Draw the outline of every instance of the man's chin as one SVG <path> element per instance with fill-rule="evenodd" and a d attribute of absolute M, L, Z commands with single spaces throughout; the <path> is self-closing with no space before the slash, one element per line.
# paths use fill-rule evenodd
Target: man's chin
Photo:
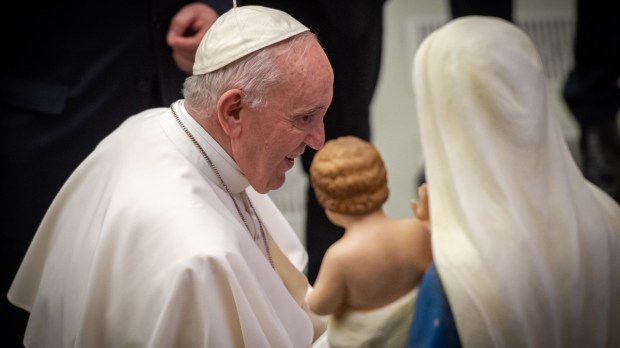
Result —
<path fill-rule="evenodd" d="M 276 190 L 280 188 L 284 185 L 286 177 L 285 172 L 281 174 L 280 174 L 272 180 L 269 182 L 268 187 L 266 190 L 267 192 L 270 191 Z M 265 192 L 260 192 L 263 193 L 267 193 Z"/>
<path fill-rule="evenodd" d="M 282 180 L 273 180 L 268 183 L 265 185 L 259 185 L 250 183 L 250 186 L 257 192 L 261 194 L 266 194 L 270 192 L 271 191 L 276 190 L 282 187 L 284 183 L 284 178 L 280 179 Z"/>

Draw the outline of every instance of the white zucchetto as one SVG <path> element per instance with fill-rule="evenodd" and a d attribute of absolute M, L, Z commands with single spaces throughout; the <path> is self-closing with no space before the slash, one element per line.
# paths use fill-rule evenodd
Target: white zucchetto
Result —
<path fill-rule="evenodd" d="M 197 51 L 193 68 L 193 75 L 199 75 L 211 72 L 219 69 L 242 57 L 273 44 L 309 30 L 309 29 L 291 16 L 282 11 L 260 6 L 242 6 L 233 8 L 219 17 L 203 37 Z"/>

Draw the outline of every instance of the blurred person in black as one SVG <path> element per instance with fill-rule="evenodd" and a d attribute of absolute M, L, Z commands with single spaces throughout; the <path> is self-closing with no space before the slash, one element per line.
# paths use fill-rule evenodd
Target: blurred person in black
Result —
<path fill-rule="evenodd" d="M 383 32 L 383 8 L 385 0 L 356 1 L 306 0 L 295 1 L 281 0 L 243 0 L 241 4 L 267 6 L 285 11 L 303 23 L 316 33 L 331 63 L 335 75 L 333 101 L 324 118 L 325 132 L 325 141 L 347 135 L 353 135 L 368 141 L 371 141 L 370 116 L 370 107 L 377 83 L 381 64 Z M 305 242 L 309 257 L 307 276 L 312 285 L 315 281 L 324 254 L 328 247 L 343 235 L 344 230 L 330 222 L 318 202 L 312 189 L 308 186 L 306 204 Z M 308 174 L 310 165 L 316 151 L 309 149 L 302 156 L 303 169 Z"/>
<path fill-rule="evenodd" d="M 93 150 L 97 143 L 129 116 L 147 108 L 168 105 L 180 98 L 183 81 L 191 70 L 194 54 L 204 33 L 221 13 L 232 6 L 232 2 L 223 0 L 207 0 L 203 2 L 175 1 L 113 1 L 99 2 L 16 2 L 6 7 L 2 17 L 3 32 L 11 37 L 11 44 L 3 55 L 0 70 L 0 131 L 3 168 L 0 178 L 2 189 L 1 265 L 2 269 L 0 290 L 3 294 L 0 307 L 3 334 L 0 340 L 6 347 L 21 346 L 28 314 L 9 304 L 6 293 L 30 242 L 46 210 L 61 186 L 80 162 Z"/>

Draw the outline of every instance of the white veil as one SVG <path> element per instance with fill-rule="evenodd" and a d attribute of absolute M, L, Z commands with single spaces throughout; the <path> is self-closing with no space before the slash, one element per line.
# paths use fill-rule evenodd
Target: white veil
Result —
<path fill-rule="evenodd" d="M 620 206 L 607 195 L 584 179 L 569 151 L 555 115 L 551 111 L 542 65 L 535 47 L 526 34 L 509 22 L 491 17 L 471 16 L 453 20 L 427 37 L 420 47 L 414 62 L 414 86 L 429 192 L 434 260 L 454 314 L 463 347 L 619 347 L 620 342 Z"/>

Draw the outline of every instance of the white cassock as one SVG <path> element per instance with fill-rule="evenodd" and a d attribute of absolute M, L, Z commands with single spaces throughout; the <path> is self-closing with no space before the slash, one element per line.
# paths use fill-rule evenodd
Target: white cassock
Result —
<path fill-rule="evenodd" d="M 203 156 L 177 123 L 169 108 L 150 109 L 130 118 L 102 142 L 70 177 L 53 202 L 35 236 L 9 292 L 9 301 L 31 313 L 25 337 L 25 346 L 77 347 L 309 347 L 321 327 L 314 332 L 313 323 L 305 309 L 305 296 L 309 286 L 301 271 L 306 265 L 307 255 L 293 230 L 268 196 L 254 192 L 231 158 L 185 111 L 181 102 L 177 102 L 174 109 L 214 163 L 234 195 L 253 233 L 259 233 L 257 222 L 245 208 L 241 193 L 245 191 L 267 231 L 276 273 L 266 256 L 262 238 L 254 240 L 238 214 L 230 196 L 222 186 Z"/>
<path fill-rule="evenodd" d="M 606 194 L 584 179 L 567 146 L 549 98 L 541 61 L 531 40 L 518 28 L 504 20 L 473 16 L 454 20 L 427 37 L 416 54 L 414 69 L 414 84 L 429 193 L 434 261 L 453 312 L 463 347 L 620 347 L 620 206 Z"/>

